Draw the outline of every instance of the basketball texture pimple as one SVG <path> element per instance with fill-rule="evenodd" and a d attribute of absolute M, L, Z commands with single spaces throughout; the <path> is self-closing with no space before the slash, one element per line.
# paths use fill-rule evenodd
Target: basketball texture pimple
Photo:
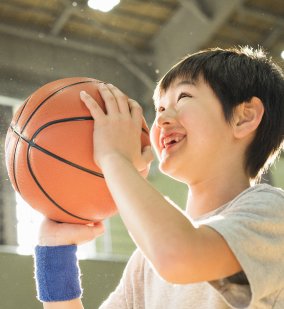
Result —
<path fill-rule="evenodd" d="M 106 113 L 104 103 L 98 91 L 97 86 L 100 81 L 94 79 L 82 77 L 75 77 L 58 80 L 45 85 L 34 92 L 23 104 L 14 115 L 5 140 L 5 155 L 8 174 L 13 187 L 29 205 L 49 218 L 59 222 L 78 223 L 85 224 L 100 221 L 115 214 L 117 210 L 100 169 L 93 161 L 93 133 L 94 121 L 85 105 L 80 99 L 80 91 L 85 90 L 98 102 Z M 149 137 L 149 130 L 144 119 L 141 135 L 142 147 L 150 144 Z"/>

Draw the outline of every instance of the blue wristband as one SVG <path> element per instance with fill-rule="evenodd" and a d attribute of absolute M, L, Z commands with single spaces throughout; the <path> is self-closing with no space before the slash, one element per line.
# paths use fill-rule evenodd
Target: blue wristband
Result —
<path fill-rule="evenodd" d="M 82 291 L 80 281 L 80 271 L 76 255 L 77 247 L 76 245 L 68 245 L 64 246 L 35 246 L 35 275 L 38 300 L 45 302 L 65 301 L 81 297 Z"/>

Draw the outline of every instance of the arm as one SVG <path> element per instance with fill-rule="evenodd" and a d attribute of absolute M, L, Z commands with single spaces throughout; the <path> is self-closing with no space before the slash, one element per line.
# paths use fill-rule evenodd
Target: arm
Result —
<path fill-rule="evenodd" d="M 209 227 L 204 226 L 200 228 L 194 228 L 190 221 L 180 210 L 169 203 L 146 181 L 142 178 L 129 161 L 120 156 L 112 155 L 104 159 L 102 165 L 105 177 L 111 192 L 119 209 L 120 214 L 136 243 L 150 260 L 162 277 L 170 282 L 181 283 L 197 282 L 206 280 L 208 281 L 225 277 L 234 274 L 240 270 L 240 266 L 224 239 L 219 234 Z"/>
<path fill-rule="evenodd" d="M 49 309 L 82 309 L 83 307 L 80 298 L 77 298 L 81 293 L 79 273 L 79 267 L 76 256 L 76 247 L 71 245 L 83 243 L 89 241 L 103 233 L 103 225 L 100 223 L 90 226 L 74 224 L 58 223 L 46 219 L 42 224 L 39 235 L 39 245 L 35 251 L 35 274 L 38 293 L 38 297 L 43 303 L 43 307 Z M 59 299 L 62 301 L 57 301 Z"/>
<path fill-rule="evenodd" d="M 165 200 L 137 171 L 144 169 L 150 156 L 147 149 L 142 155 L 140 142 L 142 112 L 138 104 L 130 100 L 116 88 L 111 85 L 101 85 L 100 92 L 106 104 L 107 115 L 103 113 L 98 104 L 89 96 L 85 93 L 80 94 L 82 99 L 90 110 L 95 121 L 94 140 L 94 158 L 103 171 L 104 176 L 124 222 L 136 243 L 148 258 L 162 277 L 171 282 L 184 283 L 217 279 L 228 276 L 240 271 L 241 267 L 224 239 L 216 232 L 208 227 L 195 228 L 187 217 L 178 209 Z"/>
<path fill-rule="evenodd" d="M 73 299 L 75 300 L 60 302 L 55 302 L 43 303 L 43 308 L 46 309 L 82 309 L 84 308 L 80 299 Z"/>

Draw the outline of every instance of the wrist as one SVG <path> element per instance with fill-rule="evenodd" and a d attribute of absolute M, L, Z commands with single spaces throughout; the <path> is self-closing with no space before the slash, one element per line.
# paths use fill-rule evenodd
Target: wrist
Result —
<path fill-rule="evenodd" d="M 74 226 L 71 224 L 55 222 L 46 218 L 42 223 L 39 230 L 38 239 L 38 245 L 41 246 L 58 246 L 71 245 L 76 244 L 76 242 L 73 236 L 78 234 L 74 230 Z"/>
<path fill-rule="evenodd" d="M 99 165 L 102 171 L 110 166 L 118 164 L 121 162 L 127 162 L 131 164 L 131 161 L 125 157 L 125 156 L 118 152 L 114 152 L 107 154 L 103 156 L 102 157 L 99 162 Z"/>
<path fill-rule="evenodd" d="M 80 271 L 76 255 L 77 247 L 76 245 L 69 245 L 65 246 L 36 246 L 35 251 L 35 275 L 38 298 L 40 301 L 47 302 L 63 301 L 75 299 L 80 297 L 82 293 L 80 278 Z"/>
<path fill-rule="evenodd" d="M 55 236 L 40 236 L 38 240 L 38 245 L 41 246 L 46 246 L 50 247 L 55 246 L 62 246 L 75 245 L 72 243 L 67 243 L 69 242 L 65 239 L 60 239 L 59 237 Z"/>

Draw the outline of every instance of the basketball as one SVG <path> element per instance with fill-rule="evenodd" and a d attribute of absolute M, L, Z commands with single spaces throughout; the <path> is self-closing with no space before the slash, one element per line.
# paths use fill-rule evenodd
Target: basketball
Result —
<path fill-rule="evenodd" d="M 80 91 L 85 90 L 97 101 L 106 113 L 104 103 L 97 89 L 97 85 L 101 82 L 95 79 L 80 77 L 75 77 L 54 81 L 43 86 L 30 95 L 17 111 L 13 118 L 7 133 L 5 144 L 5 155 L 8 174 L 13 187 L 29 205 L 47 217 L 59 222 L 86 224 L 103 220 L 115 214 L 117 210 L 114 202 L 106 185 L 102 172 L 93 160 L 93 134 L 94 120 L 86 106 L 80 99 Z M 150 144 L 149 137 L 149 130 L 144 119 L 141 135 L 141 141 L 142 147 Z"/>

